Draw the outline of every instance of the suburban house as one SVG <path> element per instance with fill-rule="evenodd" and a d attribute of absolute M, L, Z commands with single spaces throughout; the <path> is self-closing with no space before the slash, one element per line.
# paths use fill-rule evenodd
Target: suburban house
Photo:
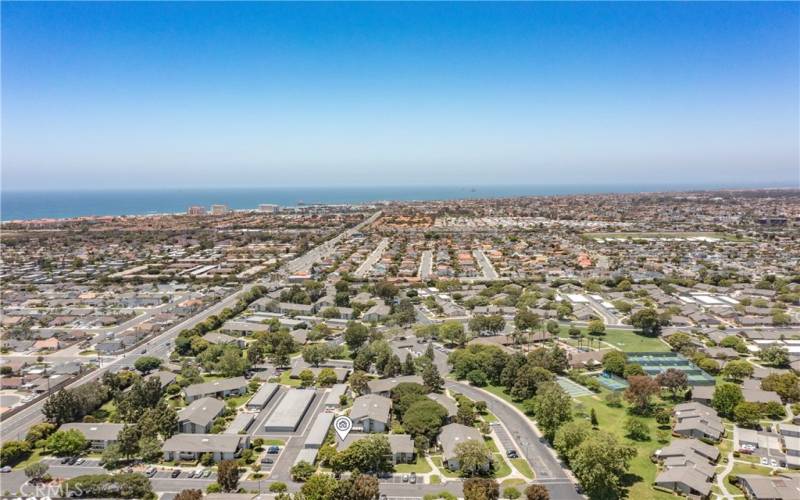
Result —
<path fill-rule="evenodd" d="M 711 462 L 716 462 L 720 456 L 720 452 L 718 448 L 703 442 L 697 439 L 675 439 L 665 447 L 656 452 L 656 457 L 662 460 L 677 456 L 686 456 L 692 454 L 696 454 L 701 456 Z"/>
<path fill-rule="evenodd" d="M 249 445 L 249 436 L 234 434 L 177 434 L 163 442 L 162 449 L 165 461 L 179 461 L 184 460 L 197 461 L 203 454 L 210 453 L 215 461 L 228 460 L 234 459 L 239 455 L 241 450 Z"/>
<path fill-rule="evenodd" d="M 350 414 L 350 418 L 353 423 L 353 427 L 364 432 L 383 432 L 387 430 L 390 419 L 390 412 L 392 404 L 391 400 L 385 397 L 373 394 L 358 397 L 355 399 Z"/>
<path fill-rule="evenodd" d="M 746 497 L 751 500 L 796 500 L 800 494 L 800 474 L 794 473 L 781 473 L 774 476 L 757 475 L 743 474 L 738 476 L 739 480 L 738 486 L 744 491 Z"/>
<path fill-rule="evenodd" d="M 149 374 L 145 377 L 145 380 L 152 378 L 158 378 L 161 384 L 162 388 L 167 386 L 171 384 L 176 381 L 177 375 L 171 372 L 162 370 Z"/>
<path fill-rule="evenodd" d="M 244 348 L 247 344 L 245 340 L 241 338 L 231 336 L 223 333 L 215 332 L 210 332 L 205 334 L 202 338 L 211 344 L 220 345 L 234 345 L 240 348 Z"/>
<path fill-rule="evenodd" d="M 248 382 L 244 377 L 234 377 L 236 378 L 222 379 L 204 383 L 190 385 L 184 388 L 184 392 L 187 402 L 191 402 L 197 399 L 209 396 L 212 397 L 224 398 L 233 395 L 242 395 L 246 393 Z"/>
<path fill-rule="evenodd" d="M 445 466 L 452 470 L 460 469 L 456 451 L 457 446 L 461 443 L 469 441 L 475 441 L 484 444 L 483 438 L 480 432 L 475 428 L 456 423 L 452 423 L 442 427 L 441 431 L 438 437 L 438 442 L 442 449 L 442 459 Z M 488 460 L 483 470 L 487 470 L 492 466 Z"/>
<path fill-rule="evenodd" d="M 387 436 L 391 450 L 393 464 L 409 463 L 415 461 L 415 452 L 414 443 L 410 435 L 406 434 L 388 434 Z M 350 433 L 344 441 L 337 440 L 337 451 L 341 451 L 345 450 L 355 442 L 367 437 L 367 434 L 361 433 Z"/>
<path fill-rule="evenodd" d="M 800 468 L 800 425 L 785 423 L 779 423 L 779 429 L 780 435 L 783 442 L 783 447 L 785 454 L 786 466 L 790 468 Z"/>
<path fill-rule="evenodd" d="M 663 488 L 672 490 L 683 494 L 687 496 L 698 496 L 702 498 L 707 497 L 710 493 L 713 485 L 710 481 L 710 477 L 691 466 L 678 466 L 676 467 L 670 467 L 659 473 L 655 480 L 655 485 Z"/>
<path fill-rule="evenodd" d="M 415 383 L 420 385 L 424 385 L 422 377 L 415 375 L 411 375 L 407 376 L 404 376 L 392 378 L 373 380 L 368 383 L 368 389 L 371 394 L 376 394 L 389 397 L 394 388 L 401 383 Z"/>
<path fill-rule="evenodd" d="M 223 411 L 225 407 L 225 403 L 221 400 L 211 397 L 205 397 L 192 401 L 189 405 L 178 412 L 178 425 L 181 433 L 200 434 L 209 433 L 214 421 Z"/>
<path fill-rule="evenodd" d="M 458 407 L 455 401 L 449 397 L 443 394 L 435 393 L 430 393 L 426 396 L 432 400 L 439 404 L 446 409 L 447 413 L 446 422 L 450 423 L 454 420 L 457 415 L 458 411 Z"/>
<path fill-rule="evenodd" d="M 381 302 L 374 305 L 362 314 L 362 320 L 368 322 L 376 322 L 381 321 L 387 318 L 391 312 L 391 307 L 387 305 L 381 301 Z"/>
<path fill-rule="evenodd" d="M 77 430 L 81 432 L 89 443 L 89 446 L 92 451 L 99 451 L 103 450 L 109 445 L 117 441 L 117 436 L 124 426 L 124 424 L 114 423 L 76 423 L 64 423 L 59 429 L 60 431 L 73 430 Z"/>
<path fill-rule="evenodd" d="M 676 422 L 673 428 L 673 433 L 684 437 L 697 438 L 702 438 L 719 441 L 725 433 L 724 425 L 714 409 L 697 402 L 682 403 L 674 407 L 674 414 Z"/>

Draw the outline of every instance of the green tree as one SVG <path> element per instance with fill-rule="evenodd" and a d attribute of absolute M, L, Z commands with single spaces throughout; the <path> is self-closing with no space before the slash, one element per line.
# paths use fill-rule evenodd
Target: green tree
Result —
<path fill-rule="evenodd" d="M 313 372 L 309 369 L 305 369 L 299 373 L 299 377 L 302 387 L 311 387 L 314 383 L 314 376 Z"/>
<path fill-rule="evenodd" d="M 344 338 L 346 343 L 351 350 L 355 352 L 357 350 L 369 339 L 369 329 L 364 325 L 358 322 L 349 321 L 347 327 L 344 332 Z"/>
<path fill-rule="evenodd" d="M 658 383 L 653 379 L 648 376 L 633 376 L 628 379 L 628 386 L 624 393 L 625 399 L 633 406 L 633 410 L 639 413 L 646 413 L 650 408 L 652 396 L 657 395 L 660 389 Z"/>
<path fill-rule="evenodd" d="M 537 421 L 537 424 L 544 434 L 547 439 L 552 442 L 559 427 L 572 419 L 571 408 L 571 398 L 557 383 L 549 382 L 541 385 L 537 391 L 537 393 L 533 400 L 533 406 Z"/>
<path fill-rule="evenodd" d="M 342 452 L 338 453 L 334 460 L 334 470 L 340 472 L 347 471 L 365 473 L 390 471 L 392 468 L 391 458 L 392 454 L 388 439 L 385 435 L 371 435 L 365 438 L 359 439 Z"/>
<path fill-rule="evenodd" d="M 603 431 L 594 431 L 575 449 L 570 463 L 573 471 L 589 497 L 595 499 L 605 499 L 618 498 L 622 492 L 621 478 L 626 474 L 631 460 L 636 456 L 636 449 L 631 446 L 620 444 L 615 436 Z"/>
<path fill-rule="evenodd" d="M 324 344 L 308 344 L 303 348 L 302 355 L 304 361 L 315 366 L 318 366 L 323 363 L 328 359 L 328 351 Z"/>
<path fill-rule="evenodd" d="M 410 352 L 406 354 L 406 357 L 403 364 L 402 372 L 404 376 L 408 376 L 416 374 L 416 366 L 413 358 Z"/>
<path fill-rule="evenodd" d="M 537 314 L 530 311 L 526 308 L 518 310 L 514 319 L 514 323 L 517 329 L 523 331 L 530 331 L 539 327 L 541 323 L 541 317 Z"/>
<path fill-rule="evenodd" d="M 457 444 L 454 450 L 459 466 L 459 470 L 462 476 L 468 477 L 485 473 L 490 465 L 492 457 L 490 450 L 481 442 L 473 440 L 467 440 Z"/>
<path fill-rule="evenodd" d="M 0 447 L 0 465 L 4 466 L 9 465 L 13 465 L 27 457 L 31 451 L 31 446 L 27 441 L 21 440 L 10 440 L 3 443 Z"/>
<path fill-rule="evenodd" d="M 239 476 L 238 462 L 234 460 L 221 460 L 217 467 L 217 481 L 224 492 L 232 492 L 238 490 Z"/>
<path fill-rule="evenodd" d="M 496 480 L 487 478 L 470 478 L 465 480 L 463 484 L 464 500 L 499 500 L 499 486 Z"/>
<path fill-rule="evenodd" d="M 613 350 L 604 354 L 602 362 L 604 371 L 619 376 L 623 376 L 627 359 L 624 352 Z"/>
<path fill-rule="evenodd" d="M 100 463 L 104 467 L 110 470 L 118 467 L 124 458 L 118 443 L 110 443 L 103 451 Z"/>
<path fill-rule="evenodd" d="M 661 320 L 657 312 L 651 308 L 643 308 L 631 315 L 630 319 L 633 326 L 641 330 L 644 335 L 655 337 L 661 332 Z"/>
<path fill-rule="evenodd" d="M 309 479 L 316 469 L 313 465 L 305 461 L 301 461 L 292 466 L 290 470 L 291 476 L 294 481 L 303 482 Z"/>
<path fill-rule="evenodd" d="M 545 486 L 538 484 L 531 484 L 526 488 L 525 492 L 526 500 L 549 500 L 550 498 L 549 493 Z"/>
<path fill-rule="evenodd" d="M 574 457 L 574 452 L 581 443 L 590 436 L 593 430 L 585 421 L 578 420 L 568 422 L 559 427 L 553 442 L 554 447 L 567 463 Z"/>
<path fill-rule="evenodd" d="M 512 486 L 504 488 L 502 494 L 505 499 L 511 500 L 515 500 L 521 497 L 521 494 L 519 490 Z"/>
<path fill-rule="evenodd" d="M 42 480 L 46 475 L 49 469 L 49 466 L 43 462 L 39 461 L 31 464 L 24 468 L 24 473 L 26 477 L 28 477 L 31 482 L 36 483 Z"/>
<path fill-rule="evenodd" d="M 466 343 L 466 336 L 463 324 L 459 321 L 451 320 L 442 323 L 439 327 L 439 335 L 441 339 L 446 341 L 451 344 L 462 346 Z"/>
<path fill-rule="evenodd" d="M 728 383 L 721 383 L 715 387 L 714 393 L 712 399 L 712 406 L 718 411 L 720 415 L 730 418 L 734 416 L 734 409 L 739 403 L 743 401 L 743 395 L 740 387 L 734 384 Z"/>
<path fill-rule="evenodd" d="M 438 433 L 447 415 L 446 409 L 434 401 L 428 399 L 419 401 L 411 405 L 405 413 L 402 420 L 404 429 L 413 436 L 424 435 L 432 442 Z"/>
<path fill-rule="evenodd" d="M 144 374 L 157 369 L 161 366 L 161 359 L 151 356 L 142 356 L 135 361 L 134 365 L 135 369 Z"/>
<path fill-rule="evenodd" d="M 138 442 L 139 455 L 144 462 L 150 462 L 148 463 L 156 462 L 162 457 L 161 444 L 154 436 L 146 436 L 141 438 Z"/>
<path fill-rule="evenodd" d="M 636 417 L 629 417 L 626 422 L 625 427 L 628 437 L 636 441 L 648 441 L 650 438 L 649 428 L 644 420 Z"/>
<path fill-rule="evenodd" d="M 763 415 L 761 404 L 753 402 L 741 401 L 733 409 L 734 419 L 739 426 L 753 428 L 757 426 Z"/>
<path fill-rule="evenodd" d="M 590 335 L 600 336 L 601 335 L 605 335 L 605 331 L 606 327 L 602 320 L 594 319 L 595 320 L 590 320 L 588 324 L 587 331 Z"/>
<path fill-rule="evenodd" d="M 127 460 L 137 455 L 139 451 L 138 445 L 140 436 L 139 430 L 134 426 L 130 425 L 126 425 L 118 432 L 117 442 L 120 448 L 120 451 Z"/>
<path fill-rule="evenodd" d="M 88 443 L 84 435 L 79 431 L 74 429 L 63 431 L 58 431 L 52 434 L 47 440 L 47 449 L 57 456 L 67 456 L 76 455 L 84 451 L 87 447 Z"/>
<path fill-rule="evenodd" d="M 332 476 L 325 474 L 313 474 L 308 478 L 301 488 L 301 492 L 303 500 L 333 500 L 333 493 L 337 490 L 338 484 L 337 480 Z"/>
<path fill-rule="evenodd" d="M 46 422 L 41 422 L 43 423 L 36 424 L 30 427 L 26 435 L 25 439 L 29 444 L 34 445 L 39 441 L 45 439 L 51 435 L 56 429 L 56 425 Z"/>
<path fill-rule="evenodd" d="M 361 395 L 366 393 L 368 388 L 368 378 L 363 371 L 354 371 L 349 379 L 349 383 L 352 390 L 356 395 Z"/>
<path fill-rule="evenodd" d="M 323 368 L 319 373 L 317 380 L 317 384 L 322 387 L 329 387 L 335 384 L 338 379 L 336 374 L 332 368 Z"/>
<path fill-rule="evenodd" d="M 423 381 L 426 387 L 432 392 L 442 392 L 444 385 L 444 381 L 440 374 L 438 369 L 434 363 L 429 363 L 423 370 L 422 375 Z"/>
<path fill-rule="evenodd" d="M 759 354 L 759 358 L 766 364 L 781 368 L 785 368 L 789 366 L 789 356 L 788 351 L 786 348 L 776 345 L 763 348 Z"/>

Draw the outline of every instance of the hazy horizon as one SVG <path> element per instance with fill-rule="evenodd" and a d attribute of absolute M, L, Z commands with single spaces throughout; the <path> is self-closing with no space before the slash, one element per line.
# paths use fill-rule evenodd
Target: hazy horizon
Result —
<path fill-rule="evenodd" d="M 436 186 L 563 185 L 742 185 L 766 187 L 800 186 L 800 3 L 407 3 L 13 3 L 2 4 L 2 190 L 170 188 Z"/>

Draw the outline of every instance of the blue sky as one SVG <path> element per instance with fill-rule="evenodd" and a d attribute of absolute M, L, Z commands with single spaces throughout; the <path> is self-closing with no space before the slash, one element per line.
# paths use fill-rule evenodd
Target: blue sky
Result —
<path fill-rule="evenodd" d="M 476 184 L 686 184 L 799 185 L 800 4 L 794 3 L 409 4 L 111 3 L 2 3 L 2 188 L 59 188 Z"/>

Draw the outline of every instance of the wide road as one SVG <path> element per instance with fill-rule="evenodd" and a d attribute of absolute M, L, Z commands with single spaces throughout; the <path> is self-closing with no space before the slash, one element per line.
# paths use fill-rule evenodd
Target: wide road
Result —
<path fill-rule="evenodd" d="M 422 254 L 418 275 L 421 279 L 426 280 L 430 278 L 432 274 L 432 262 L 433 256 L 431 250 L 425 250 Z"/>
<path fill-rule="evenodd" d="M 382 212 L 378 211 L 365 220 L 353 227 L 344 231 L 333 238 L 308 251 L 308 252 L 287 263 L 284 267 L 287 274 L 306 273 L 310 271 L 313 265 L 334 252 L 338 244 L 351 236 L 376 220 L 381 216 Z"/>
<path fill-rule="evenodd" d="M 496 280 L 499 276 L 488 258 L 482 250 L 477 249 L 473 251 L 473 255 L 476 259 L 482 270 L 485 279 Z"/>
<path fill-rule="evenodd" d="M 503 423 L 521 449 L 519 451 L 530 463 L 536 476 L 533 482 L 544 485 L 548 490 L 552 500 L 582 500 L 581 496 L 576 491 L 575 486 L 565 469 L 554 455 L 552 451 L 536 433 L 529 419 L 506 402 L 487 392 L 472 386 L 446 379 L 445 386 L 452 391 L 459 392 L 474 400 L 485 401 L 489 410 Z"/>
<path fill-rule="evenodd" d="M 389 242 L 388 238 L 384 238 L 379 243 L 375 249 L 370 254 L 358 268 L 354 273 L 357 278 L 363 278 L 368 275 L 372 268 L 378 261 L 388 246 Z"/>

